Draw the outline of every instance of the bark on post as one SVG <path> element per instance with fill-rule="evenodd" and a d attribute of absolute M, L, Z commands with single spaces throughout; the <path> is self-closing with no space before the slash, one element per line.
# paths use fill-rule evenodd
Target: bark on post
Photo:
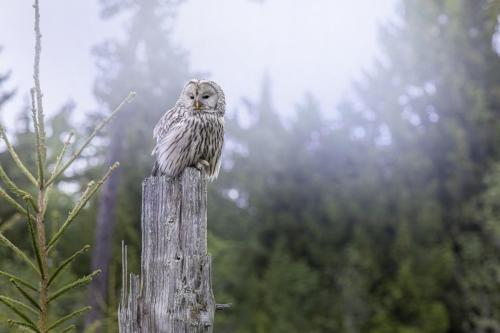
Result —
<path fill-rule="evenodd" d="M 211 285 L 211 259 L 207 252 L 207 227 L 206 210 L 207 194 L 205 176 L 195 169 L 187 168 L 179 179 L 170 179 L 166 177 L 157 177 L 147 178 L 143 183 L 142 216 L 142 240 L 141 273 L 140 277 L 131 274 L 127 279 L 126 247 L 123 252 L 123 283 L 122 298 L 119 310 L 120 333 L 199 333 L 212 332 L 215 308 L 215 303 Z"/>

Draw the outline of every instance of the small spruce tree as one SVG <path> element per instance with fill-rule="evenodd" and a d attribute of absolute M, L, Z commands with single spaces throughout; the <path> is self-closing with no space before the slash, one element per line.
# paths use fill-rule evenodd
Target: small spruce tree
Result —
<path fill-rule="evenodd" d="M 45 215 L 53 187 L 63 174 L 82 153 L 92 140 L 136 94 L 130 93 L 107 118 L 102 121 L 82 144 L 76 148 L 71 156 L 66 159 L 66 153 L 71 144 L 73 132 L 69 134 L 60 152 L 56 153 L 47 150 L 45 124 L 39 70 L 41 51 L 41 41 L 39 0 L 35 0 L 35 33 L 34 86 L 31 90 L 32 120 L 34 127 L 36 146 L 36 178 L 21 160 L 6 134 L 5 128 L 0 126 L 0 134 L 15 165 L 31 184 L 31 188 L 20 188 L 0 165 L 0 179 L 5 187 L 0 187 L 0 197 L 17 211 L 26 221 L 33 249 L 32 253 L 16 245 L 0 232 L 0 241 L 18 257 L 33 274 L 26 278 L 0 270 L 0 276 L 7 278 L 19 294 L 19 298 L 0 295 L 0 301 L 18 317 L 7 321 L 12 325 L 32 332 L 45 333 L 67 325 L 68 321 L 91 309 L 87 306 L 60 317 L 51 315 L 50 310 L 57 299 L 76 288 L 90 282 L 99 272 L 98 270 L 66 284 L 59 284 L 65 270 L 75 259 L 88 250 L 88 244 L 57 264 L 54 261 L 54 250 L 81 210 L 117 167 L 118 163 L 112 165 L 100 180 L 90 182 L 62 224 L 50 234 Z M 59 332 L 68 332 L 76 327 L 70 324 Z"/>

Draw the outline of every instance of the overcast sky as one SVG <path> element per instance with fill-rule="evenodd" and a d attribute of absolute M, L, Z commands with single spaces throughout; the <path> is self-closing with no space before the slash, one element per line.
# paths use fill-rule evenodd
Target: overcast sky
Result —
<path fill-rule="evenodd" d="M 359 76 L 362 69 L 369 66 L 377 50 L 377 25 L 393 16 L 395 0 L 269 0 L 265 2 L 246 0 L 188 0 L 180 9 L 175 36 L 176 41 L 189 52 L 192 69 L 211 73 L 210 78 L 220 83 L 226 91 L 229 107 L 235 108 L 243 96 L 253 98 L 257 96 L 264 73 L 268 73 L 272 80 L 274 100 L 281 111 L 286 112 L 302 101 L 305 93 L 310 92 L 319 100 L 325 112 L 332 112 L 341 95 L 347 92 L 353 79 Z M 91 94 L 96 73 L 91 48 L 106 38 L 121 35 L 124 27 L 118 22 L 102 21 L 99 17 L 98 0 L 41 0 L 42 12 L 43 49 L 41 70 L 46 110 L 54 110 L 70 99 L 74 100 L 81 112 L 99 107 Z M 0 0 L 0 45 L 4 46 L 0 58 L 0 72 L 10 69 L 13 75 L 8 86 L 18 88 L 17 98 L 3 109 L 2 120 L 12 122 L 12 114 L 19 110 L 32 84 L 33 30 L 31 0 Z"/>

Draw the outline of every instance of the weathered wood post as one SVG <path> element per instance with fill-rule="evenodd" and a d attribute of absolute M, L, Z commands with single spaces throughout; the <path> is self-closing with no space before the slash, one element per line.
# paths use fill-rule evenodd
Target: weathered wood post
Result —
<path fill-rule="evenodd" d="M 121 333 L 204 333 L 213 331 L 215 304 L 211 283 L 211 259 L 207 252 L 207 228 L 206 207 L 207 199 L 206 180 L 203 173 L 193 168 L 187 168 L 178 180 L 165 177 L 148 177 L 143 183 L 142 214 L 142 240 L 141 273 L 140 277 L 132 274 L 127 278 L 126 248 L 123 249 L 123 283 L 122 298 L 119 310 L 119 329 Z"/>

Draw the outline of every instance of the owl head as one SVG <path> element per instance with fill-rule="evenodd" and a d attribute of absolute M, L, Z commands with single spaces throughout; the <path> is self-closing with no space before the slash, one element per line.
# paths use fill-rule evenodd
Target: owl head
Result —
<path fill-rule="evenodd" d="M 187 108 L 195 111 L 214 112 L 224 114 L 225 106 L 225 97 L 222 88 L 213 81 L 193 79 L 186 84 L 180 96 L 180 102 Z"/>

